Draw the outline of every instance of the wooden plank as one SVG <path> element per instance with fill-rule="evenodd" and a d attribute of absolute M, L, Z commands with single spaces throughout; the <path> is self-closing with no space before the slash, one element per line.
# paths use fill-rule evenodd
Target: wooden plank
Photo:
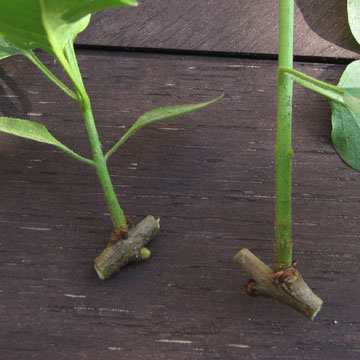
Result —
<path fill-rule="evenodd" d="M 171 0 L 149 0 L 140 3 L 138 8 L 125 8 L 106 11 L 95 15 L 88 30 L 79 36 L 79 43 L 101 45 L 164 49 L 176 49 L 265 54 L 277 54 L 278 0 L 256 0 L 252 1 L 242 0 L 213 1 Z M 297 0 L 295 11 L 295 45 L 294 50 L 296 55 L 331 57 L 358 57 L 359 46 L 351 35 L 347 21 L 346 2 L 342 0 L 331 0 L 319 2 L 318 0 Z"/>
<path fill-rule="evenodd" d="M 249 298 L 244 292 L 243 285 L 248 279 L 231 260 L 241 247 L 248 247 L 270 265 L 272 258 L 274 203 L 274 170 L 273 153 L 276 99 L 276 63 L 272 61 L 254 61 L 230 58 L 185 57 L 130 53 L 80 51 L 80 63 L 93 104 L 104 148 L 109 148 L 141 113 L 156 106 L 194 102 L 209 99 L 225 92 L 225 98 L 212 107 L 191 115 L 151 125 L 134 136 L 110 160 L 111 173 L 122 204 L 135 223 L 149 213 L 161 218 L 162 230 L 150 246 L 153 256 L 146 263 L 129 266 L 108 282 L 98 281 L 91 264 L 106 242 L 111 226 L 104 200 L 92 169 L 80 164 L 47 146 L 2 134 L 0 144 L 0 295 L 1 329 L 0 357 L 7 360 L 38 359 L 279 359 L 357 359 L 359 351 L 360 263 L 359 221 L 360 203 L 360 174 L 347 167 L 334 152 L 330 140 L 330 109 L 326 100 L 305 90 L 296 88 L 294 110 L 294 228 L 295 254 L 304 277 L 326 304 L 315 322 L 310 322 L 293 311 L 270 300 Z M 0 108 L 3 114 L 32 119 L 46 124 L 51 132 L 70 147 L 84 155 L 89 151 L 79 112 L 74 105 L 49 83 L 22 58 L 9 58 L 0 64 Z M 321 79 L 336 83 L 344 66 L 321 64 L 297 64 L 298 68 Z M 54 69 L 53 60 L 45 58 L 47 65 Z"/>

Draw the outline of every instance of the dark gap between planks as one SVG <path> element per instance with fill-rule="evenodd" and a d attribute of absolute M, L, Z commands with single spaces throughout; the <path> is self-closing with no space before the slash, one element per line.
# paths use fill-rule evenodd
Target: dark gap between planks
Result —
<path fill-rule="evenodd" d="M 158 48 L 130 47 L 99 45 L 75 44 L 75 49 L 80 50 L 103 51 L 107 51 L 114 52 L 118 51 L 125 52 L 150 53 L 164 55 L 194 56 L 205 57 L 226 58 L 230 58 L 262 60 L 278 60 L 278 54 L 254 53 L 244 53 L 220 51 L 193 50 L 183 49 Z M 347 65 L 356 59 L 352 58 L 340 58 L 317 56 L 312 56 L 294 55 L 294 62 L 312 63 L 341 64 Z"/>

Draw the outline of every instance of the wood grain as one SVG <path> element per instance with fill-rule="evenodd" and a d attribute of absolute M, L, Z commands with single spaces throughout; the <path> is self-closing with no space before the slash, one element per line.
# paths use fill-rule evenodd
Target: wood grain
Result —
<path fill-rule="evenodd" d="M 163 49 L 177 49 L 230 52 L 238 53 L 277 54 L 278 0 L 255 0 L 251 1 L 243 0 L 232 0 L 222 1 L 212 0 L 202 1 L 182 0 L 147 0 L 140 3 L 138 8 L 125 8 L 105 11 L 94 15 L 90 28 L 80 35 L 78 42 L 84 44 Z M 328 57 L 339 57 L 358 58 L 360 48 L 351 35 L 347 20 L 346 1 L 342 0 L 329 0 L 325 1 L 311 0 L 296 0 L 295 15 L 295 30 L 294 51 L 296 55 Z"/>
<path fill-rule="evenodd" d="M 92 99 L 98 125 L 105 150 L 113 145 L 138 116 L 152 107 L 202 101 L 226 93 L 221 102 L 194 114 L 150 125 L 130 139 L 110 160 L 110 171 L 122 205 L 135 223 L 150 213 L 161 218 L 162 229 L 151 245 L 152 258 L 144 263 L 128 267 L 110 281 L 100 282 L 92 268 L 92 261 L 102 250 L 111 229 L 105 201 L 92 170 L 48 146 L 5 135 L 0 136 L 0 316 L 0 357 L 7 360 L 56 359 L 357 359 L 359 355 L 360 261 L 359 217 L 360 209 L 360 174 L 347 167 L 334 152 L 330 139 L 330 107 L 325 99 L 296 87 L 294 109 L 294 230 L 295 252 L 301 274 L 326 304 L 317 319 L 312 323 L 286 307 L 269 300 L 249 298 L 242 290 L 247 278 L 231 259 L 240 248 L 247 247 L 270 265 L 272 261 L 274 205 L 274 169 L 273 152 L 276 102 L 276 62 L 270 61 L 95 51 L 80 51 L 79 57 L 86 84 Z M 0 108 L 3 115 L 21 117 L 41 122 L 57 137 L 71 148 L 84 155 L 88 154 L 88 147 L 79 112 L 75 105 L 50 84 L 22 58 L 14 57 L 0 62 Z M 297 63 L 297 68 L 320 79 L 336 83 L 343 69 L 340 65 Z M 52 61 L 45 57 L 46 64 L 54 69 Z"/>

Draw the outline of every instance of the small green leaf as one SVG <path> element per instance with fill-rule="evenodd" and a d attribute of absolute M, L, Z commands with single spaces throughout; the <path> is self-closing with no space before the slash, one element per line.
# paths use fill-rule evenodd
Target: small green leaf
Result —
<path fill-rule="evenodd" d="M 348 19 L 351 31 L 353 35 L 359 44 L 360 44 L 360 0 L 348 0 L 347 3 Z"/>
<path fill-rule="evenodd" d="M 0 60 L 13 55 L 25 55 L 25 52 L 17 47 L 11 44 L 2 37 L 0 35 Z"/>
<path fill-rule="evenodd" d="M 331 101 L 332 109 L 332 139 L 335 149 L 346 163 L 360 172 L 360 100 L 358 97 L 360 93 L 358 87 L 360 87 L 360 59 L 347 66 L 339 82 L 339 86 L 345 91 L 344 100 L 347 106 L 345 106 L 335 101 Z"/>
<path fill-rule="evenodd" d="M 146 125 L 156 121 L 174 117 L 186 114 L 196 110 L 201 109 L 209 105 L 214 103 L 222 98 L 224 94 L 210 101 L 196 104 L 184 105 L 179 105 L 159 108 L 151 110 L 142 115 L 131 127 L 112 149 L 107 153 L 105 157 L 107 158 L 114 152 L 131 136 L 140 129 Z"/>
<path fill-rule="evenodd" d="M 14 0 L 10 1 L 0 1 L 0 35 L 21 49 L 28 50 L 40 48 L 54 55 L 63 51 L 67 43 L 74 40 L 78 33 L 84 30 L 87 26 L 90 20 L 90 14 L 97 11 L 108 8 L 124 6 L 136 6 L 137 2 L 133 0 L 60 0 Z"/>
<path fill-rule="evenodd" d="M 71 156 L 85 163 L 92 164 L 92 161 L 81 156 L 75 153 L 70 149 L 64 145 L 51 135 L 44 125 L 34 122 L 27 120 L 11 118 L 4 117 L 0 117 L 0 131 L 6 133 L 24 138 L 30 139 L 35 141 L 52 145 L 60 149 Z"/>
<path fill-rule="evenodd" d="M 166 107 L 158 108 L 149 111 L 142 115 L 132 126 L 123 137 L 123 142 L 125 141 L 132 135 L 137 131 L 144 126 L 156 121 L 174 117 L 186 114 L 196 110 L 201 109 L 221 99 L 224 96 L 222 95 L 217 98 L 210 101 L 197 104 L 183 105 L 178 105 Z"/>

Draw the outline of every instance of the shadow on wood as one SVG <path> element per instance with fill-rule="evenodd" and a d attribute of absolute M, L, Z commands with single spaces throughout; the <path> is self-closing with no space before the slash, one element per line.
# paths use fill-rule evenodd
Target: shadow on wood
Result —
<path fill-rule="evenodd" d="M 348 24 L 347 9 L 347 1 L 329 0 L 325 1 L 311 0 L 295 0 L 296 5 L 300 9 L 307 24 L 315 33 L 324 39 L 340 47 L 356 52 L 360 52 L 360 47 L 352 35 Z M 307 37 L 305 41 L 309 40 Z"/>

